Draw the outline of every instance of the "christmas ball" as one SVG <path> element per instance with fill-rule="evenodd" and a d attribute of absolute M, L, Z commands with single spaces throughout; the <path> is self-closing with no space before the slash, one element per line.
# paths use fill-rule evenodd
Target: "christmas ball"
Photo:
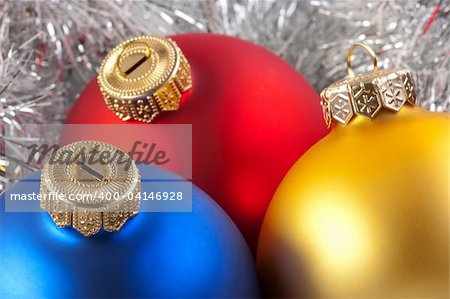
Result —
<path fill-rule="evenodd" d="M 159 124 L 192 124 L 193 182 L 215 199 L 235 222 L 252 248 L 256 248 L 259 231 L 266 209 L 279 183 L 292 165 L 306 150 L 327 133 L 326 127 L 323 123 L 319 97 L 306 81 L 290 66 L 281 59 L 267 50 L 251 43 L 227 36 L 208 34 L 184 34 L 174 36 L 173 40 L 177 43 L 190 65 L 192 78 L 192 89 L 183 95 L 179 110 L 160 114 L 154 123 Z M 67 124 L 97 124 L 140 123 L 136 121 L 124 122 L 108 109 L 100 91 L 95 77 L 81 95 L 70 112 L 67 120 Z"/>
<path fill-rule="evenodd" d="M 40 173 L 35 173 L 25 181 L 17 183 L 1 197 L 0 234 L 0 298 L 16 297 L 25 298 L 42 297 L 71 298 L 202 298 L 257 297 L 259 292 L 253 258 L 243 238 L 234 224 L 221 208 L 209 197 L 197 187 L 192 187 L 192 212 L 153 213 L 141 212 L 129 220 L 119 232 L 113 233 L 102 231 L 88 238 L 71 228 L 57 228 L 48 214 L 35 212 L 23 213 L 5 212 L 5 194 L 25 194 L 39 193 Z M 141 177 L 149 177 L 151 171 L 149 167 L 140 167 Z"/>
<path fill-rule="evenodd" d="M 374 119 L 357 118 L 346 126 L 335 127 L 329 135 L 317 144 L 296 163 L 281 183 L 268 210 L 262 229 L 258 248 L 257 263 L 266 292 L 272 297 L 328 298 L 448 298 L 449 264 L 449 145 L 449 118 L 447 114 L 438 114 L 405 107 L 398 113 L 386 113 Z"/>

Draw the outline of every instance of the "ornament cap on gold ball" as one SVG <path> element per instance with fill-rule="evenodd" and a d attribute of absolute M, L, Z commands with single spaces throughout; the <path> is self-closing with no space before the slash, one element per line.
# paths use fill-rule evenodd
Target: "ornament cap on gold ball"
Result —
<path fill-rule="evenodd" d="M 412 105 L 416 105 L 416 93 L 411 72 L 408 70 L 396 68 L 384 70 L 379 70 L 375 53 L 368 45 L 359 42 L 352 45 L 349 49 L 347 56 L 347 69 L 348 75 L 345 79 L 335 82 L 323 90 L 320 94 L 324 117 L 327 126 L 330 127 L 333 120 L 345 125 L 355 116 L 361 116 L 373 118 L 384 108 L 395 112 L 399 111 L 406 102 Z M 372 60 L 373 68 L 372 73 L 355 75 L 352 68 L 351 60 L 354 50 L 358 47 L 362 47 L 368 52 Z"/>
<path fill-rule="evenodd" d="M 56 151 L 45 165 L 41 173 L 41 183 L 40 192 L 41 196 L 40 207 L 49 213 L 52 219 L 58 227 L 66 227 L 71 226 L 82 234 L 88 237 L 97 233 L 103 227 L 104 231 L 118 232 L 129 218 L 139 213 L 141 182 L 139 171 L 134 162 L 127 154 L 111 144 L 95 141 L 78 141 L 60 148 Z M 108 159 L 103 159 L 107 155 Z"/>
<path fill-rule="evenodd" d="M 116 46 L 107 56 L 102 63 L 98 76 L 98 83 L 107 106 L 122 120 L 136 120 L 151 123 L 162 111 L 174 111 L 179 109 L 182 94 L 192 87 L 190 67 L 188 62 L 174 41 L 169 38 L 154 36 L 140 36 L 128 40 Z"/>

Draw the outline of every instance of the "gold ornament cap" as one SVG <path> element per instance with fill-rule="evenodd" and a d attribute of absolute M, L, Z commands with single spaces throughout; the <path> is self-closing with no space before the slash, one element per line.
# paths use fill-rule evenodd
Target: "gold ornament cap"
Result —
<path fill-rule="evenodd" d="M 160 112 L 178 110 L 182 94 L 192 88 L 192 81 L 189 63 L 174 41 L 169 38 L 154 36 L 140 36 L 128 40 L 115 47 L 104 60 L 100 68 L 98 76 L 98 84 L 108 108 L 124 121 L 132 119 L 149 123 L 156 119 Z"/>
<path fill-rule="evenodd" d="M 139 171 L 134 162 L 129 156 L 118 148 L 110 144 L 96 141 L 78 141 L 60 148 L 54 153 L 44 167 L 41 173 L 41 185 L 40 190 L 41 196 L 40 207 L 49 213 L 55 224 L 59 227 L 71 226 L 85 236 L 90 236 L 98 232 L 103 227 L 105 231 L 118 232 L 127 220 L 138 213 L 140 206 L 140 198 L 141 182 Z"/>
<path fill-rule="evenodd" d="M 370 118 L 374 118 L 383 107 L 392 111 L 399 111 L 406 102 L 416 106 L 417 97 L 411 72 L 407 70 L 396 68 L 384 70 L 378 70 L 376 55 L 370 47 L 363 43 L 358 42 L 352 45 L 348 51 L 347 60 L 347 65 L 348 77 L 332 84 L 323 90 L 320 95 L 324 118 L 328 128 L 334 120 L 345 125 L 356 115 L 361 115 Z M 373 73 L 355 75 L 351 65 L 351 59 L 353 52 L 358 47 L 362 47 L 368 52 L 372 59 L 373 67 Z"/>

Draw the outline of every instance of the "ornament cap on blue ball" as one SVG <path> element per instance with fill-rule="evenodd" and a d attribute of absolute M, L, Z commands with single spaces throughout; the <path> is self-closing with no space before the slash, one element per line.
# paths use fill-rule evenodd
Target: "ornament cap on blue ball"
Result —
<path fill-rule="evenodd" d="M 40 202 L 40 207 L 48 212 L 57 226 L 62 227 L 71 226 L 87 237 L 99 232 L 102 227 L 107 231 L 114 232 L 119 231 L 128 219 L 134 216 L 139 212 L 140 200 L 141 180 L 137 166 L 130 156 L 115 146 L 104 142 L 83 140 L 71 143 L 60 148 L 52 155 L 51 160 L 46 163 L 41 173 Z"/>

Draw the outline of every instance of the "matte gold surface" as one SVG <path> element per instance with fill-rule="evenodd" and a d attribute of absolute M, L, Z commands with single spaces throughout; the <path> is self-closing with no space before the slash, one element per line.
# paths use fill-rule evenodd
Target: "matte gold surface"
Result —
<path fill-rule="evenodd" d="M 417 108 L 405 107 L 396 114 L 383 110 L 375 119 L 357 118 L 345 127 L 336 126 L 330 134 L 308 151 L 292 168 L 279 187 L 268 210 L 261 233 L 258 251 L 258 267 L 262 280 L 261 285 L 265 287 L 269 297 L 312 298 L 396 298 L 449 298 L 449 168 L 449 135 L 450 123 L 448 114 L 440 114 L 423 111 Z"/>
<path fill-rule="evenodd" d="M 103 61 L 98 76 L 99 86 L 108 107 L 119 117 L 123 120 L 133 119 L 145 122 L 151 122 L 158 116 L 161 111 L 171 111 L 178 110 L 182 94 L 191 88 L 192 84 L 189 64 L 174 41 L 168 38 L 153 36 L 140 36 L 124 42 L 115 47 Z"/>

